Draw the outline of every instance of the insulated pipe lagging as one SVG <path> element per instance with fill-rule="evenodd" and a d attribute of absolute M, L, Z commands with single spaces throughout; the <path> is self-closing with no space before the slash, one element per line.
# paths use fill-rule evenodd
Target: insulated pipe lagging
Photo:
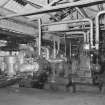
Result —
<path fill-rule="evenodd" d="M 96 33 L 95 42 L 95 46 L 98 51 L 99 48 L 99 29 L 100 31 L 99 19 L 101 15 L 105 14 L 105 11 L 103 11 L 99 12 L 96 16 Z"/>

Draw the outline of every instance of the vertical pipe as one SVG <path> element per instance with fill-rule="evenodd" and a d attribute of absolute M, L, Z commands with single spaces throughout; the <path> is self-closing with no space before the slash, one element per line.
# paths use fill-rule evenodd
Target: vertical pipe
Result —
<path fill-rule="evenodd" d="M 71 49 L 71 39 L 70 42 L 70 60 L 71 58 L 71 52 L 72 54 Z"/>
<path fill-rule="evenodd" d="M 96 33 L 95 42 L 95 46 L 98 51 L 99 48 L 99 28 L 100 30 L 99 21 L 100 15 L 105 14 L 105 11 L 103 11 L 99 12 L 96 16 Z"/>
<path fill-rule="evenodd" d="M 84 34 L 84 43 L 86 43 L 87 37 L 86 33 L 84 32 L 83 36 Z"/>
<path fill-rule="evenodd" d="M 89 20 L 91 28 L 90 26 L 90 42 L 91 46 L 90 44 L 91 48 L 95 47 L 93 45 L 93 27 L 94 29 L 93 25 L 93 21 L 91 20 Z"/>
<path fill-rule="evenodd" d="M 57 55 L 59 53 L 60 47 L 60 41 L 58 41 L 57 44 L 58 49 L 57 50 Z"/>
<path fill-rule="evenodd" d="M 90 41 L 89 37 L 90 33 L 88 30 L 87 35 L 87 43 L 91 42 Z"/>
<path fill-rule="evenodd" d="M 41 19 L 38 19 L 38 25 L 39 31 L 38 44 L 38 51 L 40 57 L 41 54 L 41 39 L 42 35 L 41 26 Z"/>
<path fill-rule="evenodd" d="M 66 55 L 66 51 L 67 53 L 66 48 L 67 50 L 66 43 L 66 35 L 64 35 L 64 39 L 65 45 L 65 57 Z"/>
<path fill-rule="evenodd" d="M 56 58 L 56 44 L 55 40 L 53 41 L 54 45 L 54 50 L 53 48 L 54 52 L 54 58 Z"/>
<path fill-rule="evenodd" d="M 93 21 L 91 19 L 87 18 L 83 19 L 79 20 L 81 19 L 76 20 L 64 21 L 60 22 L 56 22 L 49 24 L 44 24 L 41 26 L 49 26 L 54 25 L 63 24 L 74 23 L 85 22 L 89 22 L 90 26 L 90 43 L 92 48 L 93 46 Z"/>

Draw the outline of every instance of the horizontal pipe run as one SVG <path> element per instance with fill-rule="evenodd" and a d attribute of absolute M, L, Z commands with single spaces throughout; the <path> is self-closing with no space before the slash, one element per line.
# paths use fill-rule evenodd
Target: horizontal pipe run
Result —
<path fill-rule="evenodd" d="M 90 21 L 90 19 L 88 18 L 83 19 L 71 20 L 58 22 L 55 22 L 47 24 L 43 24 L 41 25 L 42 27 L 45 26 L 57 25 L 62 24 L 66 24 L 73 23 L 86 22 Z"/>
<path fill-rule="evenodd" d="M 89 22 L 90 26 L 90 41 L 92 48 L 93 46 L 93 23 L 91 19 L 87 18 L 83 19 L 73 20 L 68 21 L 56 22 L 48 24 L 42 24 L 42 26 L 47 26 L 56 25 L 63 24 L 74 23 L 85 22 Z"/>
<path fill-rule="evenodd" d="M 89 30 L 91 28 L 87 28 L 83 29 L 72 29 L 68 30 L 56 31 L 41 31 L 44 33 L 49 33 L 54 34 L 61 33 L 59 34 L 63 33 L 68 32 L 72 31 L 70 32 L 75 31 L 80 31 Z M 103 28 L 103 30 L 104 30 L 104 29 Z"/>
<path fill-rule="evenodd" d="M 82 31 L 77 31 L 73 32 L 69 32 L 68 34 L 74 35 L 72 34 L 76 35 L 74 34 L 82 34 L 84 36 L 74 36 L 70 37 L 69 35 L 69 38 L 72 38 L 77 37 L 75 38 L 80 37 L 84 37 L 84 42 L 86 42 L 86 33 Z M 68 37 L 67 36 L 67 38 L 68 38 Z"/>
<path fill-rule="evenodd" d="M 73 36 L 69 37 L 71 36 L 65 38 L 73 39 L 78 38 L 83 38 L 83 36 L 74 36 L 76 37 Z M 60 37 L 63 38 L 65 37 Z"/>
<path fill-rule="evenodd" d="M 81 31 L 76 31 L 74 32 L 70 32 L 66 35 L 72 35 L 79 34 L 77 35 L 82 34 L 84 36 L 66 36 L 66 38 L 75 38 L 84 37 L 84 42 L 86 42 L 86 33 Z M 65 37 L 60 37 L 63 38 Z"/>
<path fill-rule="evenodd" d="M 79 38 L 83 38 L 83 36 L 77 36 L 75 37 L 67 37 L 67 39 L 74 39 Z M 63 38 L 64 40 L 64 37 L 60 37 Z"/>

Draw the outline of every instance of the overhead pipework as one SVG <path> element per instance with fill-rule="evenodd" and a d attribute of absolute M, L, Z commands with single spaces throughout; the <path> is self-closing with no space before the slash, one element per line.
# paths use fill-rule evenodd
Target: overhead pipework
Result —
<path fill-rule="evenodd" d="M 65 37 L 69 38 L 76 38 L 83 37 L 84 39 L 84 43 L 86 43 L 86 33 L 82 31 L 73 31 L 75 32 L 70 32 L 66 33 L 69 35 Z M 72 35 L 79 35 L 77 36 L 70 36 Z M 63 38 L 62 36 L 61 38 Z M 82 35 L 82 36 L 81 37 L 81 35 Z"/>
<path fill-rule="evenodd" d="M 64 24 L 68 24 L 71 23 L 69 24 L 73 23 L 77 23 L 81 22 L 79 23 L 85 22 L 89 22 L 90 26 L 90 44 L 92 49 L 93 47 L 93 21 L 91 19 L 87 18 L 83 19 L 73 20 L 68 21 L 56 22 L 48 24 L 42 24 L 42 26 L 50 26 L 55 25 L 56 26 L 57 25 Z M 62 29 L 62 31 L 63 31 L 63 30 Z"/>

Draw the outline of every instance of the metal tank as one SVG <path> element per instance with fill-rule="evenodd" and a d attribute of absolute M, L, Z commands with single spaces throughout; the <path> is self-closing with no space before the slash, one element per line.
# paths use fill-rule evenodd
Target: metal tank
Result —
<path fill-rule="evenodd" d="M 15 67 L 15 65 L 17 61 L 17 57 L 15 56 L 7 56 L 3 59 L 5 59 L 6 67 L 6 71 L 9 76 L 12 76 L 16 74 Z"/>

